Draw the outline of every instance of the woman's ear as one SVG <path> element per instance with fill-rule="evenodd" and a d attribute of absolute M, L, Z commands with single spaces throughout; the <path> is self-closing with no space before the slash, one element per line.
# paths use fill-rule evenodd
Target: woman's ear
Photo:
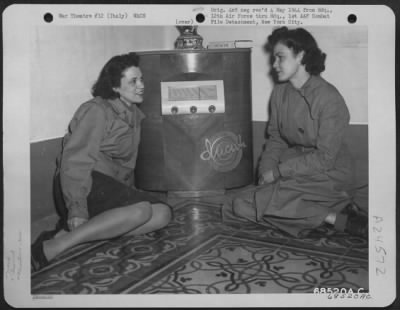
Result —
<path fill-rule="evenodd" d="M 119 94 L 119 88 L 115 87 L 112 88 L 112 89 L 115 93 Z"/>
<path fill-rule="evenodd" d="M 299 64 L 303 64 L 303 58 L 305 53 L 303 50 L 299 52 L 296 56 L 296 58 Z"/>

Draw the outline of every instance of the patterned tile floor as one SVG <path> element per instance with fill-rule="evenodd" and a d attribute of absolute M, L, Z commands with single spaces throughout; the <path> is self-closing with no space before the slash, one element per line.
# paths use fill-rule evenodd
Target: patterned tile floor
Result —
<path fill-rule="evenodd" d="M 192 199 L 182 201 L 178 199 L 174 204 L 174 219 L 167 227 L 159 231 L 136 237 L 125 237 L 78 246 L 57 258 L 52 265 L 32 275 L 31 282 L 32 294 L 170 294 L 265 293 L 310 293 L 317 287 L 368 289 L 368 245 L 366 240 L 335 232 L 326 227 L 322 227 L 312 232 L 307 238 L 295 239 L 275 229 L 250 223 L 241 222 L 226 224 L 221 222 L 220 211 L 220 201 Z"/>

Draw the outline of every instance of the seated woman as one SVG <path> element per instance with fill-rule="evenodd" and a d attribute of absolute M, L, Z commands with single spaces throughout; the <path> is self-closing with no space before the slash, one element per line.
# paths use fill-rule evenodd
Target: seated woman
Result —
<path fill-rule="evenodd" d="M 71 120 L 68 133 L 64 136 L 62 152 L 57 162 L 54 186 L 54 190 L 57 208 L 61 216 L 62 228 L 55 236 L 55 232 L 43 232 L 31 247 L 31 262 L 33 270 L 38 270 L 44 267 L 56 256 L 67 249 L 84 242 L 108 239 L 124 235 L 137 235 L 157 230 L 167 225 L 171 218 L 171 209 L 157 198 L 134 188 L 134 172 L 140 139 L 140 125 L 144 115 L 137 106 L 143 102 L 144 86 L 138 55 L 133 53 L 112 57 L 105 65 L 92 89 L 93 98 L 80 106 Z"/>
<path fill-rule="evenodd" d="M 312 35 L 303 28 L 289 30 L 286 26 L 273 31 L 264 47 L 273 57 L 273 66 L 278 82 L 271 95 L 271 111 L 268 131 L 269 137 L 259 163 L 259 186 L 249 191 L 241 193 L 234 199 L 232 204 L 225 204 L 222 211 L 224 220 L 234 217 L 242 218 L 260 223 L 268 223 L 294 236 L 302 236 L 301 232 L 316 228 L 325 222 L 333 225 L 339 231 L 347 231 L 358 236 L 367 237 L 368 229 L 366 216 L 359 212 L 356 206 L 352 204 L 348 190 L 352 189 L 353 181 L 352 159 L 343 139 L 350 118 L 348 109 L 343 98 L 336 88 L 323 79 L 320 74 L 325 68 L 324 64 L 326 55 L 322 53 Z"/>

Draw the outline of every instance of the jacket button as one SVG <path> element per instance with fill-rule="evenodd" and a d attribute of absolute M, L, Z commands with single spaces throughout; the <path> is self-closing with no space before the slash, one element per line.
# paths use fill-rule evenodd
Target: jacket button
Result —
<path fill-rule="evenodd" d="M 298 128 L 298 131 L 302 134 L 304 134 L 304 129 L 302 128 Z"/>

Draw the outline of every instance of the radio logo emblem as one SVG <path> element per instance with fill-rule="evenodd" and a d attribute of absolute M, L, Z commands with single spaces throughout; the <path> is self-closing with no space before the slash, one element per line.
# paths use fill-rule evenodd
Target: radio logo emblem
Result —
<path fill-rule="evenodd" d="M 227 172 L 232 170 L 237 167 L 241 159 L 243 154 L 243 149 L 247 145 L 243 142 L 240 134 L 236 135 L 229 131 L 224 131 L 218 133 L 209 139 L 207 137 L 204 142 L 205 144 L 205 150 L 200 154 L 200 158 L 205 161 L 208 161 L 215 170 L 221 172 Z"/>

